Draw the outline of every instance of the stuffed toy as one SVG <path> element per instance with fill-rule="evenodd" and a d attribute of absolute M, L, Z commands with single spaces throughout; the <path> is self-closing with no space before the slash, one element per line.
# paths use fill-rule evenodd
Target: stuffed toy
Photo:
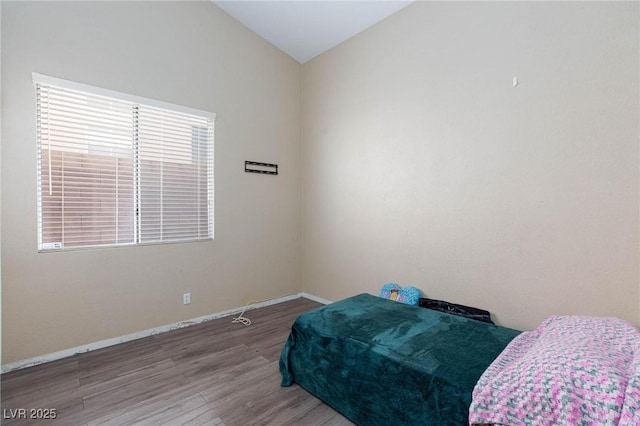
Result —
<path fill-rule="evenodd" d="M 419 300 L 421 296 L 421 291 L 416 288 L 411 286 L 402 288 L 402 287 L 395 283 L 388 283 L 382 286 L 379 297 L 391 300 L 410 305 L 418 305 Z"/>

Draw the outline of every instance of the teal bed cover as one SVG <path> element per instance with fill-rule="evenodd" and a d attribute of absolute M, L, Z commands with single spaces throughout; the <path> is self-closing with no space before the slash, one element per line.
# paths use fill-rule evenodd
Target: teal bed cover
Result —
<path fill-rule="evenodd" d="M 467 425 L 473 388 L 484 371 L 516 335 L 519 331 L 419 307 L 406 305 L 366 294 L 361 294 L 307 312 L 298 317 L 282 350 L 279 363 L 283 387 L 296 383 L 331 406 L 353 422 L 360 425 Z"/>

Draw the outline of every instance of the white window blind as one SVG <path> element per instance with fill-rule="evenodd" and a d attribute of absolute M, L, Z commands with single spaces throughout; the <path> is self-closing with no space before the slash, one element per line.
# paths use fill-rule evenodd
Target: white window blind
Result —
<path fill-rule="evenodd" d="M 34 74 L 37 96 L 38 190 L 38 222 L 39 250 L 213 239 L 213 114 L 171 105 Z"/>

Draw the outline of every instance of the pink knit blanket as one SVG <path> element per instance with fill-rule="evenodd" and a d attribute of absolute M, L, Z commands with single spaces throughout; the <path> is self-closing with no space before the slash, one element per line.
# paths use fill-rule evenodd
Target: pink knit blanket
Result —
<path fill-rule="evenodd" d="M 555 316 L 547 319 L 534 331 L 522 333 L 513 340 L 483 374 L 474 389 L 469 419 L 470 424 L 533 425 L 614 425 L 640 426 L 640 332 L 630 324 L 618 318 L 605 318 L 570 316 Z"/>

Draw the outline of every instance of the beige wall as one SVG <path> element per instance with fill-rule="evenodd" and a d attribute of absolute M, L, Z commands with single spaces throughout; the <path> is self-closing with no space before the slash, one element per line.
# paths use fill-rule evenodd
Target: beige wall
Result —
<path fill-rule="evenodd" d="M 2 163 L 1 159 L 2 143 L 1 145 L 2 137 L 2 113 L 1 115 L 2 107 L 2 68 L 0 65 L 0 237 L 2 234 L 1 230 L 2 204 L 1 189 Z M 0 240 L 0 365 L 2 365 L 2 329 L 1 325 L 2 311 L 2 273 L 1 275 L 2 267 L 2 258 L 1 254 L 2 250 L 1 237 Z M 0 61 L 2 57 L 2 30 L 1 32 L 2 24 L 2 3 L 0 0 Z"/>
<path fill-rule="evenodd" d="M 540 2 L 460 3 L 417 2 L 303 66 L 303 291 L 333 300 L 361 292 L 377 293 L 381 285 L 389 281 L 420 287 L 428 296 L 490 309 L 499 323 L 522 329 L 532 328 L 550 314 L 616 315 L 640 324 L 639 263 L 639 3 Z M 512 77 L 517 75 L 520 85 L 512 88 Z"/>
<path fill-rule="evenodd" d="M 300 108 L 301 66 L 208 2 L 71 2 L 67 3 L 2 1 L 2 206 L 2 343 L 4 364 L 241 306 L 250 301 L 259 301 L 300 291 Z M 35 106 L 32 71 L 216 113 L 215 146 L 215 240 L 210 242 L 37 254 Z M 243 173 L 244 160 L 279 163 L 279 177 Z M 182 306 L 182 293 L 191 292 L 192 304 Z"/>
<path fill-rule="evenodd" d="M 44 3 L 3 1 L 1 18 L 2 92 L 1 200 L 2 364 L 6 364 L 300 291 L 333 300 L 360 292 L 376 293 L 387 280 L 419 286 L 429 296 L 489 308 L 501 324 L 530 329 L 549 314 L 617 315 L 640 324 L 639 30 L 639 3 L 449 3 L 419 2 L 306 64 L 303 68 L 208 2 L 99 2 Z M 36 188 L 33 71 L 216 113 L 216 239 L 210 242 L 40 254 L 36 253 Z M 280 176 L 246 175 L 241 169 L 246 159 L 280 163 Z M 182 293 L 192 292 L 192 305 L 182 306 Z M 512 88 L 514 74 L 521 82 Z"/>

